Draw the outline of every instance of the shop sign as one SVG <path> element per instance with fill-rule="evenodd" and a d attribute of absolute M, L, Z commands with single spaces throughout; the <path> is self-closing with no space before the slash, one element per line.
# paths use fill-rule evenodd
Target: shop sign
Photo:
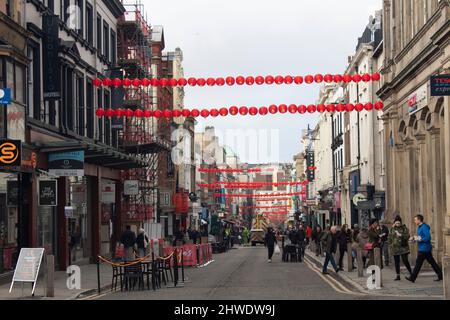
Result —
<path fill-rule="evenodd" d="M 0 88 L 0 104 L 7 105 L 9 105 L 11 102 L 11 89 L 9 88 Z"/>
<path fill-rule="evenodd" d="M 431 76 L 430 79 L 430 95 L 433 96 L 450 96 L 450 74 L 442 74 L 444 75 Z"/>
<path fill-rule="evenodd" d="M 30 167 L 34 169 L 36 169 L 37 165 L 37 154 L 35 152 L 31 152 L 30 159 L 28 160 L 22 160 L 22 166 L 25 166 Z"/>
<path fill-rule="evenodd" d="M 54 153 L 49 153 L 49 174 L 56 176 L 66 176 L 64 177 L 73 176 L 84 176 L 84 150 L 78 151 L 73 151 Z"/>
<path fill-rule="evenodd" d="M 408 99 L 409 113 L 414 113 L 424 107 L 428 104 L 428 95 L 427 84 L 424 84 L 417 90 L 411 95 L 410 95 Z"/>
<path fill-rule="evenodd" d="M 10 207 L 14 207 L 18 206 L 19 202 L 19 182 L 16 180 L 9 180 L 11 181 L 7 181 L 7 206 Z"/>
<path fill-rule="evenodd" d="M 59 19 L 58 15 L 51 15 L 45 14 L 42 19 L 43 43 L 43 83 L 44 99 L 48 100 L 53 99 L 57 99 L 61 97 L 61 88 L 59 60 L 58 56 L 59 52 Z"/>
<path fill-rule="evenodd" d="M 102 203 L 107 204 L 114 204 L 115 202 L 115 183 L 113 182 L 103 182 L 102 184 L 101 201 Z"/>
<path fill-rule="evenodd" d="M 21 166 L 21 141 L 19 140 L 2 139 L 0 142 L 0 166 Z"/>
<path fill-rule="evenodd" d="M 39 206 L 57 206 L 57 180 L 39 180 Z"/>
<path fill-rule="evenodd" d="M 124 183 L 124 195 L 138 195 L 139 193 L 139 184 L 138 180 L 125 180 Z"/>
<path fill-rule="evenodd" d="M 355 206 L 358 206 L 358 203 L 362 201 L 366 201 L 367 199 L 365 195 L 361 193 L 358 193 L 354 195 L 352 201 L 353 199 L 353 202 Z"/>
<path fill-rule="evenodd" d="M 35 288 L 44 251 L 44 248 L 22 248 L 20 252 L 17 264 L 15 269 L 13 278 L 9 292 L 11 293 L 14 283 L 15 282 L 29 282 L 33 283 L 32 294 L 34 294 Z"/>

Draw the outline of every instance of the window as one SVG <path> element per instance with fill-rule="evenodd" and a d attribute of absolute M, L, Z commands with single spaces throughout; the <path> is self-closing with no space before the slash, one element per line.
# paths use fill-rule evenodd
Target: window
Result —
<path fill-rule="evenodd" d="M 98 118 L 98 140 L 102 142 L 103 142 L 103 117 L 99 117 L 101 118 Z M 100 87 L 97 91 L 97 107 L 100 108 L 104 108 L 103 103 L 103 93 L 101 88 Z"/>
<path fill-rule="evenodd" d="M 93 139 L 94 137 L 94 91 L 93 87 L 92 80 L 88 79 L 86 85 L 86 106 L 87 118 L 86 122 L 87 130 L 87 137 Z"/>
<path fill-rule="evenodd" d="M 101 55 L 102 53 L 102 19 L 100 15 L 97 15 L 97 46 L 98 54 Z"/>
<path fill-rule="evenodd" d="M 51 12 L 54 12 L 54 0 L 47 0 L 47 6 Z"/>
<path fill-rule="evenodd" d="M 111 50 L 110 48 L 111 56 L 111 60 L 110 60 L 113 65 L 117 64 L 116 63 L 117 54 L 116 53 L 116 34 L 112 29 L 111 32 Z"/>
<path fill-rule="evenodd" d="M 75 0 L 75 5 L 77 8 L 76 12 L 77 32 L 80 36 L 83 36 L 84 26 L 84 10 L 83 1 L 85 0 Z"/>
<path fill-rule="evenodd" d="M 109 51 L 109 25 L 105 22 L 104 21 L 103 28 L 103 53 L 106 58 L 106 59 L 108 62 L 110 58 Z"/>
<path fill-rule="evenodd" d="M 14 1 L 12 0 L 7 0 L 6 3 L 6 15 L 10 17 L 13 17 L 14 7 L 13 8 L 14 4 Z"/>
<path fill-rule="evenodd" d="M 66 119 L 66 123 L 67 129 L 72 130 L 73 132 L 74 126 L 74 96 L 73 89 L 74 91 L 73 78 L 73 70 L 71 69 L 66 69 L 65 84 L 64 104 L 65 108 L 64 112 Z"/>
<path fill-rule="evenodd" d="M 93 17 L 93 10 L 92 6 L 88 3 L 86 3 L 86 38 L 89 44 L 94 45 L 94 37 L 93 32 L 94 34 Z"/>
<path fill-rule="evenodd" d="M 104 120 L 105 127 L 104 128 L 104 138 L 103 142 L 108 145 L 112 144 L 111 143 L 111 119 L 107 117 L 105 117 Z M 110 93 L 106 91 L 104 93 L 104 108 L 106 109 L 110 108 Z"/>
<path fill-rule="evenodd" d="M 85 132 L 84 133 L 85 125 L 85 116 L 84 95 L 84 80 L 83 76 L 77 76 L 76 79 L 76 96 L 77 118 L 77 133 L 82 136 L 84 136 Z"/>
<path fill-rule="evenodd" d="M 70 0 L 61 0 L 60 13 L 60 18 L 65 22 L 63 23 L 68 23 L 69 16 L 69 12 Z"/>
<path fill-rule="evenodd" d="M 27 96 L 28 112 L 28 116 L 38 120 L 40 120 L 40 99 L 41 95 L 40 88 L 40 61 L 39 44 L 28 47 L 28 58 L 30 59 L 30 63 L 27 71 L 28 73 L 28 83 L 27 87 L 28 89 Z"/>

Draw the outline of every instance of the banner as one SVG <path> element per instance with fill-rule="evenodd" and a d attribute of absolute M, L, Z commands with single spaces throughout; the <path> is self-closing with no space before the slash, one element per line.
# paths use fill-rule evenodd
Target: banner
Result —
<path fill-rule="evenodd" d="M 61 78 L 58 54 L 59 50 L 59 19 L 58 15 L 52 15 L 44 14 L 42 21 L 43 43 L 42 54 L 43 52 L 43 82 L 44 100 L 55 100 L 61 98 Z"/>

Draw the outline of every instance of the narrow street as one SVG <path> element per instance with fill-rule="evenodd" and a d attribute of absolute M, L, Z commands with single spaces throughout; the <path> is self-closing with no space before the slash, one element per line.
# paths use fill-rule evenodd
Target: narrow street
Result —
<path fill-rule="evenodd" d="M 92 299 L 111 300 L 227 300 L 263 300 L 268 299 L 281 300 L 366 299 L 379 299 L 383 297 L 357 294 L 349 294 L 337 291 L 328 283 L 324 280 L 332 276 L 323 276 L 311 268 L 309 263 L 281 263 L 281 256 L 275 256 L 272 263 L 267 263 L 266 250 L 262 245 L 257 247 L 239 247 L 222 254 L 214 255 L 214 262 L 203 268 L 186 269 L 186 276 L 191 281 L 181 288 L 166 288 L 155 291 L 109 292 Z"/>

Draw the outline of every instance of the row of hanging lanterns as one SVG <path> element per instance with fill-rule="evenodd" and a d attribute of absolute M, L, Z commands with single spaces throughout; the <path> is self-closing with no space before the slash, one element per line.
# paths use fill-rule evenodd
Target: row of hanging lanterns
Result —
<path fill-rule="evenodd" d="M 93 85 L 97 87 L 103 86 L 106 87 L 145 87 L 170 86 L 174 87 L 195 86 L 222 86 L 226 85 L 230 86 L 237 85 L 261 85 L 265 84 L 270 85 L 275 84 L 279 85 L 284 84 L 294 84 L 299 85 L 304 83 L 308 84 L 317 83 L 341 83 L 378 81 L 382 78 L 378 72 L 370 74 L 369 73 L 359 74 L 338 74 L 334 75 L 330 74 L 321 74 L 301 76 L 282 76 L 280 75 L 276 76 L 268 75 L 264 77 L 262 76 L 243 76 L 231 77 L 233 76 L 214 78 L 193 78 L 195 77 L 174 79 L 175 78 L 163 78 L 159 79 L 155 78 L 150 79 L 146 78 L 141 79 L 135 78 L 136 79 L 105 78 L 103 79 L 97 78 L 93 80 Z"/>
<path fill-rule="evenodd" d="M 368 111 L 377 110 L 382 110 L 384 106 L 383 102 L 377 101 L 378 102 L 358 103 L 337 104 L 299 105 L 294 104 L 288 105 L 284 104 L 278 105 L 271 105 L 268 107 L 263 106 L 258 108 L 254 107 L 240 106 L 242 107 L 233 106 L 228 108 L 198 109 L 169 110 L 169 109 L 155 111 L 138 109 L 134 110 L 130 109 L 112 109 L 110 108 L 106 109 L 100 108 L 96 110 L 96 117 L 125 117 L 129 118 L 134 117 L 141 118 L 143 117 L 148 118 L 153 117 L 157 118 L 188 117 L 204 117 L 202 118 L 223 116 L 224 117 L 229 115 L 234 116 L 238 115 L 245 116 L 249 115 L 254 116 L 259 115 L 263 116 L 271 114 L 287 114 L 285 113 L 296 114 L 315 113 L 317 112 L 322 113 L 327 112 L 331 113 L 336 112 L 350 112 L 355 111 L 360 112 L 364 110 Z"/>

